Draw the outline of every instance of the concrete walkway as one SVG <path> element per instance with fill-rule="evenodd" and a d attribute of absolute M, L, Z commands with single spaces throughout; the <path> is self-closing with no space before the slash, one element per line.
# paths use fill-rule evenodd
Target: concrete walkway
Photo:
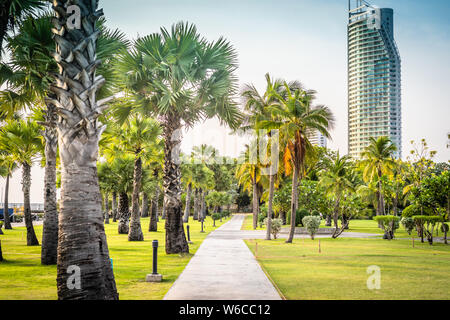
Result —
<path fill-rule="evenodd" d="M 164 300 L 281 300 L 280 296 L 266 276 L 251 252 L 243 241 L 243 234 L 240 230 L 244 219 L 244 215 L 235 215 L 229 222 L 209 234 L 179 277 L 165 296 Z"/>

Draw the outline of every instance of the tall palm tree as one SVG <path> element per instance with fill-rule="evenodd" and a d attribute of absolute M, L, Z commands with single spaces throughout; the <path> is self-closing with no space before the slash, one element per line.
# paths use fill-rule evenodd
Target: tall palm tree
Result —
<path fill-rule="evenodd" d="M 10 121 L 1 129 L 0 138 L 0 145 L 6 147 L 5 151 L 11 155 L 13 160 L 20 164 L 22 168 L 22 187 L 24 199 L 24 215 L 27 232 L 27 245 L 30 246 L 40 245 L 35 233 L 32 221 L 30 201 L 31 171 L 32 163 L 43 148 L 40 131 L 41 129 L 39 125 L 29 120 L 21 120 L 19 121 Z"/>
<path fill-rule="evenodd" d="M 52 101 L 57 97 L 49 88 L 53 80 L 52 74 L 58 71 L 57 63 L 52 57 L 55 45 L 51 32 L 52 26 L 52 16 L 45 12 L 35 17 L 28 17 L 20 24 L 17 34 L 7 38 L 7 47 L 11 54 L 11 62 L 2 65 L 0 75 L 7 85 L 7 89 L 2 95 L 2 105 L 8 106 L 6 115 L 33 104 L 38 107 L 34 111 L 40 124 L 45 127 L 43 134 L 46 143 L 45 148 L 45 177 L 44 208 L 45 214 L 43 232 L 41 260 L 43 264 L 56 264 L 57 257 L 58 225 L 58 215 L 56 203 L 56 168 L 58 140 L 56 125 L 57 118 L 56 107 Z M 109 64 L 114 58 L 113 54 L 114 50 L 125 48 L 127 44 L 122 33 L 117 30 L 110 30 L 105 27 L 105 20 L 101 19 L 96 23 L 101 33 L 97 45 L 97 56 Z M 107 95 L 111 93 L 111 86 L 114 81 L 113 77 L 109 69 L 105 67 L 99 67 L 99 73 L 105 76 L 107 80 L 99 95 Z"/>
<path fill-rule="evenodd" d="M 335 158 L 330 160 L 330 164 L 326 170 L 322 171 L 320 178 L 320 183 L 325 189 L 328 195 L 333 195 L 335 204 L 334 205 L 333 218 L 335 229 L 335 234 L 339 231 L 338 227 L 338 223 L 339 211 L 342 198 L 344 193 L 348 191 L 354 191 L 354 187 L 351 178 L 351 171 L 352 169 L 350 159 L 347 155 L 341 157 L 338 151 Z M 346 226 L 342 226 L 343 228 Z"/>
<path fill-rule="evenodd" d="M 159 124 L 154 120 L 150 118 L 142 118 L 139 116 L 135 116 L 121 128 L 121 131 L 118 140 L 119 140 L 124 151 L 134 154 L 134 175 L 133 182 L 132 205 L 132 211 L 128 236 L 128 241 L 142 241 L 144 240 L 140 222 L 139 199 L 139 195 L 141 191 L 142 177 L 142 158 L 146 151 L 149 151 L 157 142 L 158 138 L 161 134 L 161 130 Z"/>
<path fill-rule="evenodd" d="M 239 162 L 241 164 L 237 167 L 235 175 L 238 180 L 239 185 L 250 194 L 252 194 L 253 229 L 257 229 L 257 220 L 259 212 L 259 204 L 261 184 L 261 167 L 259 163 L 253 159 L 252 150 L 256 150 L 254 144 L 256 143 L 255 141 L 251 143 L 252 146 L 246 144 L 246 150 L 241 154 Z"/>
<path fill-rule="evenodd" d="M 215 42 L 209 42 L 200 36 L 195 26 L 187 23 L 177 23 L 169 30 L 162 28 L 160 33 L 155 33 L 137 40 L 133 50 L 123 54 L 118 73 L 124 76 L 124 82 L 128 91 L 134 98 L 137 110 L 147 114 L 158 116 L 162 126 L 165 141 L 164 188 L 164 202 L 166 206 L 166 253 L 188 253 L 189 249 L 182 223 L 181 184 L 180 177 L 179 152 L 181 140 L 181 131 L 183 124 L 188 127 L 201 120 L 217 116 L 223 123 L 237 128 L 240 118 L 240 113 L 232 98 L 236 91 L 237 78 L 233 75 L 237 66 L 235 49 L 223 38 Z"/>
<path fill-rule="evenodd" d="M 361 166 L 363 167 L 363 178 L 365 182 L 376 182 L 377 186 L 377 190 L 376 193 L 378 201 L 377 208 L 377 215 L 382 215 L 385 213 L 384 202 L 382 177 L 384 174 L 388 175 L 392 174 L 392 171 L 395 166 L 395 162 L 393 155 L 397 148 L 388 137 L 382 136 L 376 139 L 371 136 L 369 144 L 365 149 L 362 154 Z"/>
<path fill-rule="evenodd" d="M 96 165 L 100 138 L 105 127 L 97 120 L 108 107 L 109 98 L 97 101 L 97 93 L 105 82 L 105 78 L 96 74 L 96 70 L 102 61 L 96 55 L 96 45 L 100 32 L 96 24 L 103 11 L 98 9 L 98 1 L 80 0 L 76 3 L 82 8 L 80 19 L 82 23 L 80 29 L 73 29 L 67 24 L 69 16 L 66 10 L 67 5 L 73 2 L 66 0 L 55 0 L 52 5 L 56 14 L 53 31 L 56 44 L 55 60 L 61 70 L 56 76 L 56 84 L 50 89 L 58 97 L 49 101 L 56 106 L 59 117 L 57 121 L 58 138 L 61 162 L 61 206 L 59 218 L 59 234 L 57 268 L 57 286 L 59 299 L 118 299 L 117 291 L 104 229 L 101 201 Z M 70 289 L 67 285 L 70 275 L 69 266 L 79 266 L 81 273 L 81 288 Z"/>
<path fill-rule="evenodd" d="M 38 0 L 3 0 L 0 4 L 0 57 L 1 59 L 3 46 L 2 45 L 8 31 L 14 31 L 23 19 L 28 16 L 34 14 L 37 10 L 41 9 L 45 7 L 44 1 Z"/>
<path fill-rule="evenodd" d="M 264 94 L 260 94 L 254 85 L 250 84 L 245 85 L 241 95 L 244 101 L 244 108 L 247 113 L 246 121 L 240 130 L 247 131 L 252 129 L 257 131 L 259 128 L 257 123 L 263 119 L 271 119 L 272 115 L 268 110 L 271 105 L 277 101 L 272 93 L 272 92 L 276 92 L 282 96 L 285 94 L 284 90 L 283 81 L 279 79 L 273 80 L 268 73 L 265 75 L 266 83 L 266 88 Z M 268 207 L 267 219 L 266 240 L 271 240 L 271 221 L 273 213 L 273 199 L 276 177 L 278 170 L 274 170 L 274 166 L 278 168 L 278 154 L 276 157 L 276 163 L 270 163 L 269 168 L 270 172 L 268 172 L 269 178 L 269 184 Z M 270 150 L 274 150 L 278 148 L 277 142 L 270 138 L 272 137 L 272 132 L 268 131 L 267 135 L 269 139 L 267 154 L 268 155 L 267 159 L 273 160 L 275 156 L 272 156 Z M 292 91 L 302 86 L 297 82 L 292 82 L 288 84 Z M 254 226 L 256 222 L 254 221 Z"/>
<path fill-rule="evenodd" d="M 118 234 L 129 234 L 129 219 L 130 215 L 129 208 L 129 199 L 128 194 L 132 192 L 133 188 L 134 168 L 134 156 L 129 154 L 121 153 L 109 160 L 112 173 L 112 177 L 115 182 L 115 186 L 114 187 L 119 196 L 118 213 L 119 222 L 118 225 Z"/>
<path fill-rule="evenodd" d="M 9 209 L 9 188 L 10 180 L 12 173 L 17 167 L 17 163 L 13 159 L 11 155 L 6 153 L 7 146 L 2 146 L 0 141 L 0 150 L 4 151 L 0 153 L 0 166 L 3 170 L 1 171 L 0 176 L 4 177 L 6 181 L 5 183 L 4 200 L 4 226 L 6 230 L 12 230 L 11 222 L 8 209 Z M 7 142 L 9 141 L 4 141 Z"/>
<path fill-rule="evenodd" d="M 274 90 L 271 94 L 278 102 L 267 108 L 274 118 L 260 121 L 259 127 L 266 129 L 279 129 L 281 138 L 283 137 L 285 167 L 287 172 L 293 171 L 292 180 L 291 217 L 291 224 L 289 236 L 286 242 L 292 244 L 295 230 L 295 218 L 298 207 L 298 189 L 299 179 L 302 179 L 304 161 L 308 153 L 314 152 L 307 135 L 309 130 L 317 130 L 322 133 L 325 137 L 330 137 L 329 129 L 331 128 L 334 122 L 334 118 L 330 110 L 326 107 L 321 105 L 317 106 L 312 105 L 314 98 L 314 91 L 309 91 L 298 88 L 292 91 L 288 83 L 284 82 L 284 93 L 282 94 Z"/>
<path fill-rule="evenodd" d="M 193 172 L 194 160 L 191 156 L 191 161 L 182 163 L 181 168 L 181 179 L 184 185 L 185 185 L 186 195 L 185 210 L 183 218 L 183 223 L 188 223 L 189 219 L 190 212 L 191 206 L 191 199 L 192 189 L 194 177 Z"/>

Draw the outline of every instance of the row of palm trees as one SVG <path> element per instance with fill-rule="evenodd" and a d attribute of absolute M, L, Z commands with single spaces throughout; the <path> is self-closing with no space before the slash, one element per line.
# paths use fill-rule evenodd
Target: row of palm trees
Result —
<path fill-rule="evenodd" d="M 291 210 L 295 214 L 298 208 L 298 184 L 304 176 L 304 166 L 306 158 L 313 155 L 314 150 L 309 140 L 308 135 L 311 130 L 317 130 L 326 137 L 330 137 L 330 131 L 334 123 L 334 117 L 328 107 L 321 105 L 314 105 L 315 91 L 305 89 L 301 83 L 297 81 L 288 82 L 280 79 L 273 79 L 266 73 L 266 87 L 265 92 L 261 94 L 252 84 L 246 85 L 242 93 L 246 114 L 245 122 L 241 129 L 244 131 L 253 130 L 257 132 L 262 129 L 266 132 L 267 137 L 260 136 L 255 143 L 258 145 L 248 149 L 243 156 L 248 159 L 253 149 L 260 155 L 258 139 L 268 139 L 267 150 L 262 151 L 276 161 L 264 175 L 269 177 L 268 223 L 266 238 L 271 239 L 271 219 L 273 215 L 273 198 L 276 179 L 283 174 L 292 175 Z M 250 181 L 253 195 L 253 225 L 256 229 L 259 208 L 258 183 L 262 175 L 262 171 L 268 167 L 261 163 L 268 162 L 259 158 L 257 162 L 247 161 L 237 170 L 237 176 L 241 184 L 247 185 L 249 190 L 250 183 L 245 184 L 245 180 Z M 288 238 L 286 242 L 290 244 L 293 240 L 295 229 L 295 219 L 291 219 L 291 225 Z M 275 134 L 274 130 L 277 130 L 277 139 L 269 139 Z M 278 148 L 282 152 L 277 152 Z"/>
<path fill-rule="evenodd" d="M 28 0 L 26 9 L 20 1 L 6 9 L 12 20 L 4 31 L 16 29 L 16 34 L 4 34 L 9 60 L 1 63 L 1 82 L 6 88 L 1 92 L 2 117 L 7 123 L 2 129 L 2 135 L 5 139 L 2 149 L 2 161 L 10 161 L 8 178 L 14 165 L 22 165 L 26 220 L 29 246 L 38 244 L 32 227 L 29 203 L 30 168 L 38 149 L 44 150 L 45 168 L 45 214 L 42 263 L 57 263 L 57 285 L 59 299 L 117 299 L 118 295 L 110 262 L 104 227 L 97 167 L 99 152 L 110 162 L 119 161 L 128 155 L 133 158 L 132 212 L 128 235 L 130 241 L 143 240 L 139 211 L 139 194 L 142 189 L 142 167 L 149 150 L 157 149 L 152 144 L 163 144 L 164 164 L 162 170 L 166 219 L 166 253 L 189 253 L 182 221 L 181 184 L 179 153 L 182 129 L 209 118 L 218 117 L 222 123 L 234 128 L 239 126 L 241 116 L 233 97 L 236 93 L 237 79 L 234 74 L 237 67 L 237 56 L 233 47 L 223 38 L 211 42 L 201 37 L 195 26 L 187 23 L 178 23 L 169 30 L 162 28 L 159 32 L 128 42 L 120 31 L 107 29 L 97 1 L 77 1 L 81 7 L 80 30 L 67 25 L 69 14 L 66 10 L 66 1 L 53 1 L 53 13 L 42 11 L 45 2 Z M 12 130 L 7 126 L 19 126 L 21 136 L 28 130 L 33 130 L 32 141 L 22 143 L 21 158 L 10 158 L 8 148 L 12 148 Z M 69 276 L 67 269 L 73 265 L 81 267 L 82 289 L 70 290 L 66 284 Z M 61 197 L 58 210 L 56 203 L 57 162 L 60 175 Z M 34 114 L 34 120 L 17 120 L 17 113 L 20 109 Z M 12 10 L 22 6 L 20 12 Z M 104 143 L 106 147 L 98 148 Z"/>

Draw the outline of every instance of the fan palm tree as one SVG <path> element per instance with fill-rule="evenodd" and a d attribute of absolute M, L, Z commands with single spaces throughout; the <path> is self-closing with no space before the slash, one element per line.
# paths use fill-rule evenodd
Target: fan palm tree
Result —
<path fill-rule="evenodd" d="M 30 201 L 31 173 L 32 164 L 36 157 L 43 148 L 41 137 L 40 126 L 34 122 L 27 120 L 28 121 L 22 120 L 18 121 L 10 121 L 1 129 L 0 138 L 0 145 L 6 147 L 5 151 L 9 153 L 14 161 L 20 164 L 22 168 L 22 187 L 24 199 L 24 215 L 27 232 L 27 245 L 32 246 L 39 245 L 39 243 L 35 233 L 32 221 Z"/>
<path fill-rule="evenodd" d="M 161 130 L 158 122 L 150 118 L 142 118 L 139 116 L 135 116 L 122 127 L 118 137 L 123 151 L 131 153 L 134 155 L 134 175 L 133 182 L 132 205 L 132 211 L 128 239 L 130 241 L 142 241 L 144 240 L 140 222 L 139 199 L 139 195 L 141 190 L 142 176 L 142 158 L 146 151 L 151 149 L 161 134 Z"/>
<path fill-rule="evenodd" d="M 17 167 L 17 163 L 13 160 L 12 155 L 6 153 L 7 146 L 2 146 L 0 143 L 0 150 L 4 151 L 0 153 L 0 166 L 2 169 L 0 175 L 5 178 L 6 182 L 5 181 L 4 202 L 4 226 L 6 230 L 11 230 L 12 228 L 8 210 L 9 208 L 9 188 L 10 180 L 12 173 Z M 9 141 L 4 141 L 7 142 Z"/>
<path fill-rule="evenodd" d="M 299 179 L 302 179 L 304 161 L 308 153 L 314 152 L 307 135 L 308 131 L 313 130 L 317 130 L 322 133 L 325 137 L 330 137 L 329 130 L 332 126 L 334 122 L 334 118 L 330 110 L 324 106 L 313 106 L 312 103 L 314 99 L 314 91 L 308 91 L 298 88 L 292 91 L 288 83 L 284 82 L 284 93 L 282 94 L 274 90 L 271 94 L 277 102 L 267 108 L 267 111 L 271 113 L 273 118 L 259 121 L 259 127 L 267 130 L 278 129 L 282 138 L 283 136 L 285 170 L 288 174 L 293 170 L 292 185 L 291 212 L 292 216 L 289 236 L 286 242 L 291 244 L 293 239 L 295 230 L 295 217 L 298 206 L 298 189 Z"/>
<path fill-rule="evenodd" d="M 377 186 L 377 190 L 376 193 L 378 202 L 377 205 L 377 215 L 382 215 L 385 213 L 384 202 L 382 176 L 385 175 L 391 175 L 392 171 L 395 166 L 395 162 L 393 155 L 397 148 L 387 136 L 382 136 L 376 139 L 371 136 L 369 144 L 365 149 L 362 154 L 361 166 L 363 167 L 363 178 L 365 182 L 376 182 Z"/>
<path fill-rule="evenodd" d="M 44 205 L 45 217 L 44 221 L 41 259 L 43 264 L 56 264 L 57 257 L 58 225 L 58 214 L 56 204 L 56 164 L 58 141 L 56 126 L 57 117 L 56 106 L 52 102 L 56 97 L 55 93 L 50 90 L 50 86 L 53 81 L 53 75 L 58 69 L 57 63 L 52 57 L 55 45 L 51 32 L 52 26 L 52 16 L 45 12 L 35 17 L 28 17 L 20 24 L 17 34 L 11 37 L 7 37 L 7 46 L 11 54 L 11 61 L 1 66 L 1 77 L 7 86 L 1 97 L 2 105 L 7 107 L 4 115 L 9 115 L 32 104 L 38 107 L 34 110 L 38 115 L 38 122 L 45 127 L 43 134 L 46 143 L 45 156 L 46 161 L 44 178 L 45 182 Z M 97 44 L 97 55 L 107 63 L 111 63 L 114 58 L 113 52 L 127 46 L 123 33 L 117 30 L 110 30 L 105 27 L 105 19 L 100 19 L 97 24 L 101 34 Z M 114 81 L 113 75 L 107 67 L 100 67 L 98 71 L 107 79 L 106 84 L 99 92 L 99 96 L 111 94 L 111 88 Z"/>
<path fill-rule="evenodd" d="M 59 218 L 59 229 L 57 281 L 58 295 L 59 299 L 118 299 L 118 295 L 108 249 L 104 227 L 100 193 L 96 165 L 97 161 L 100 137 L 105 127 L 97 120 L 107 108 L 111 98 L 97 99 L 97 94 L 105 82 L 105 78 L 96 74 L 96 70 L 101 61 L 97 55 L 97 41 L 101 32 L 97 26 L 97 21 L 103 14 L 102 10 L 98 10 L 98 1 L 80 0 L 76 3 L 82 8 L 80 18 L 80 29 L 74 29 L 68 25 L 69 15 L 66 10 L 67 5 L 72 2 L 65 0 L 54 0 L 53 7 L 57 17 L 52 20 L 54 24 L 53 32 L 56 43 L 56 51 L 53 56 L 59 68 L 55 85 L 51 86 L 51 90 L 58 99 L 48 99 L 56 108 L 58 115 L 57 125 L 61 165 L 61 206 Z M 81 269 L 81 288 L 71 290 L 67 285 L 70 275 L 68 268 L 75 265 Z"/>
<path fill-rule="evenodd" d="M 164 193 L 166 208 L 166 253 L 188 253 L 189 249 L 183 227 L 182 218 L 181 188 L 179 158 L 179 149 L 181 141 L 181 131 L 183 124 L 189 128 L 198 121 L 217 116 L 223 124 L 236 128 L 240 120 L 240 113 L 232 98 L 236 91 L 237 78 L 233 75 L 237 66 L 235 49 L 223 38 L 215 42 L 209 42 L 200 36 L 195 26 L 187 23 L 177 23 L 169 30 L 162 28 L 160 33 L 155 33 L 137 40 L 132 51 L 123 54 L 118 68 L 119 74 L 123 75 L 127 90 L 135 101 L 135 110 L 159 117 L 162 126 L 165 140 Z"/>
<path fill-rule="evenodd" d="M 181 168 L 181 179 L 184 185 L 185 185 L 186 195 L 185 210 L 183 218 L 183 223 L 188 223 L 189 219 L 190 212 L 191 206 L 191 201 L 192 187 L 194 178 L 193 173 L 194 160 L 192 157 L 191 159 L 188 163 L 184 162 L 182 163 Z"/>
<path fill-rule="evenodd" d="M 0 3 L 0 59 L 2 55 L 3 43 L 8 31 L 14 31 L 23 19 L 28 16 L 34 14 L 38 10 L 44 8 L 45 4 L 44 1 L 38 0 L 5 0 Z"/>

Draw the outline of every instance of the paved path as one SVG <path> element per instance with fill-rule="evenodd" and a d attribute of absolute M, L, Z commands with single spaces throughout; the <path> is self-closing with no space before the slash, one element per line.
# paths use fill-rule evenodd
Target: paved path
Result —
<path fill-rule="evenodd" d="M 179 277 L 165 296 L 164 300 L 281 300 L 280 296 L 261 268 L 251 252 L 243 241 L 241 227 L 244 219 L 244 215 L 235 215 L 229 222 L 209 234 Z"/>

